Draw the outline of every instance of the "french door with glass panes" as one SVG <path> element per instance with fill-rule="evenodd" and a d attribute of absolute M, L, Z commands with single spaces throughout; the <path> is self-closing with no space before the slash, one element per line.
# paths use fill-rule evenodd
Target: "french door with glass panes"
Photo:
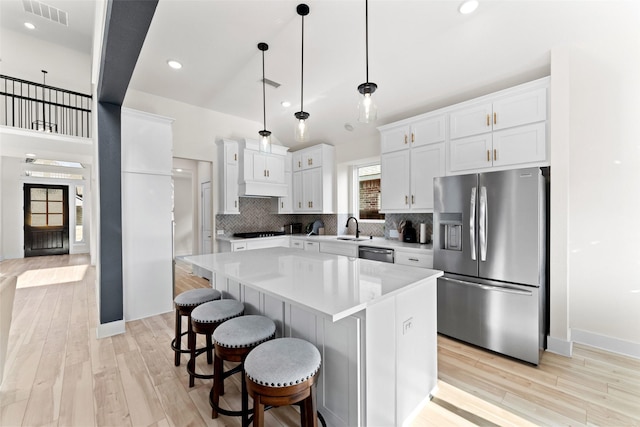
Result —
<path fill-rule="evenodd" d="M 63 186 L 32 184 L 24 184 L 24 245 L 25 257 L 35 256 L 69 254 L 69 223 L 68 200 L 68 186 Z"/>

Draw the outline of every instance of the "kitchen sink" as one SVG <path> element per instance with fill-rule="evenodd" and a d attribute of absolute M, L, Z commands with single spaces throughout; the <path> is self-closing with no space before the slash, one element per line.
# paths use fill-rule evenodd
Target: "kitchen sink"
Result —
<path fill-rule="evenodd" d="M 348 237 L 337 237 L 338 240 L 353 241 L 362 241 L 369 240 L 368 238 L 364 238 Z"/>

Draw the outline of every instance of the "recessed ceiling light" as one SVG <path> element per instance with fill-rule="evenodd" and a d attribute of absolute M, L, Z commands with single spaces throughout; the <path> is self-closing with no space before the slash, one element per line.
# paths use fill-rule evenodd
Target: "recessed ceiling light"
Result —
<path fill-rule="evenodd" d="M 182 68 L 182 64 L 179 62 L 175 60 L 168 60 L 167 63 L 171 68 L 176 69 L 180 69 Z"/>
<path fill-rule="evenodd" d="M 458 11 L 462 14 L 469 14 L 476 10 L 479 4 L 479 0 L 466 0 L 460 5 Z"/>
<path fill-rule="evenodd" d="M 26 28 L 30 30 L 34 30 L 36 28 L 35 25 L 30 22 L 25 22 L 24 25 Z"/>
<path fill-rule="evenodd" d="M 291 102 L 287 101 L 283 101 L 282 100 L 281 105 L 286 108 L 291 106 Z"/>
<path fill-rule="evenodd" d="M 344 128 L 348 131 L 350 132 L 354 130 L 353 124 L 352 126 L 350 123 L 345 123 Z"/>

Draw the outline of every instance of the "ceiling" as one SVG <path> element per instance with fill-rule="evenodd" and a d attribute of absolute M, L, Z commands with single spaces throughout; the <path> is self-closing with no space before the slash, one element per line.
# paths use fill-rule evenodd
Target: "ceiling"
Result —
<path fill-rule="evenodd" d="M 594 42 L 604 31 L 616 31 L 616 19 L 627 1 L 503 0 L 482 0 L 478 9 L 471 15 L 458 14 L 459 0 L 369 0 L 369 80 L 379 85 L 374 97 L 378 107 L 378 122 L 371 124 L 357 123 L 358 84 L 365 82 L 365 3 L 361 0 L 316 0 L 307 2 L 311 10 L 305 21 L 304 84 L 304 110 L 310 113 L 309 121 L 312 142 L 326 142 L 336 146 L 347 144 L 355 147 L 378 139 L 378 126 L 550 74 L 550 49 L 559 46 Z M 261 54 L 257 42 L 267 42 L 271 48 L 265 53 L 266 78 L 282 84 L 278 89 L 266 86 L 266 126 L 282 144 L 294 147 L 294 113 L 300 109 L 300 65 L 301 19 L 295 11 L 299 0 L 160 0 L 130 84 L 130 88 L 255 121 L 256 131 L 262 128 Z M 59 28 L 44 29 L 36 35 L 89 53 L 93 31 L 93 0 L 47 0 L 48 4 L 69 10 L 69 33 L 60 34 Z M 25 14 L 20 0 L 1 0 L 1 26 L 21 26 Z M 185 66 L 180 70 L 173 70 L 165 64 L 168 59 L 178 60 Z M 293 104 L 285 109 L 280 103 L 286 99 Z"/>

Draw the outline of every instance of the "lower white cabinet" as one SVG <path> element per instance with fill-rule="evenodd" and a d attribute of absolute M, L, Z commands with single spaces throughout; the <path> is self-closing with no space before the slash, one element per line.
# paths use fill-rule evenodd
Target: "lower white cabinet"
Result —
<path fill-rule="evenodd" d="M 358 257 L 358 246 L 351 243 L 330 242 L 326 242 L 322 241 L 324 242 L 320 242 L 319 251 L 323 253 L 328 253 L 352 257 Z"/>
<path fill-rule="evenodd" d="M 319 242 L 311 241 L 305 241 L 304 244 L 304 250 L 306 251 L 319 252 L 320 250 L 320 244 Z"/>
<path fill-rule="evenodd" d="M 218 245 L 220 252 L 233 252 L 247 250 L 251 250 L 274 247 L 289 247 L 289 236 L 279 236 L 277 237 L 258 238 L 250 239 L 245 239 L 233 241 L 223 240 L 218 240 Z"/>
<path fill-rule="evenodd" d="M 304 250 L 304 240 L 299 239 L 291 238 L 290 243 L 290 247 L 293 248 L 297 249 Z"/>
<path fill-rule="evenodd" d="M 395 252 L 394 263 L 402 265 L 413 266 L 432 269 L 433 267 L 433 252 L 426 253 L 404 252 L 396 249 Z"/>

